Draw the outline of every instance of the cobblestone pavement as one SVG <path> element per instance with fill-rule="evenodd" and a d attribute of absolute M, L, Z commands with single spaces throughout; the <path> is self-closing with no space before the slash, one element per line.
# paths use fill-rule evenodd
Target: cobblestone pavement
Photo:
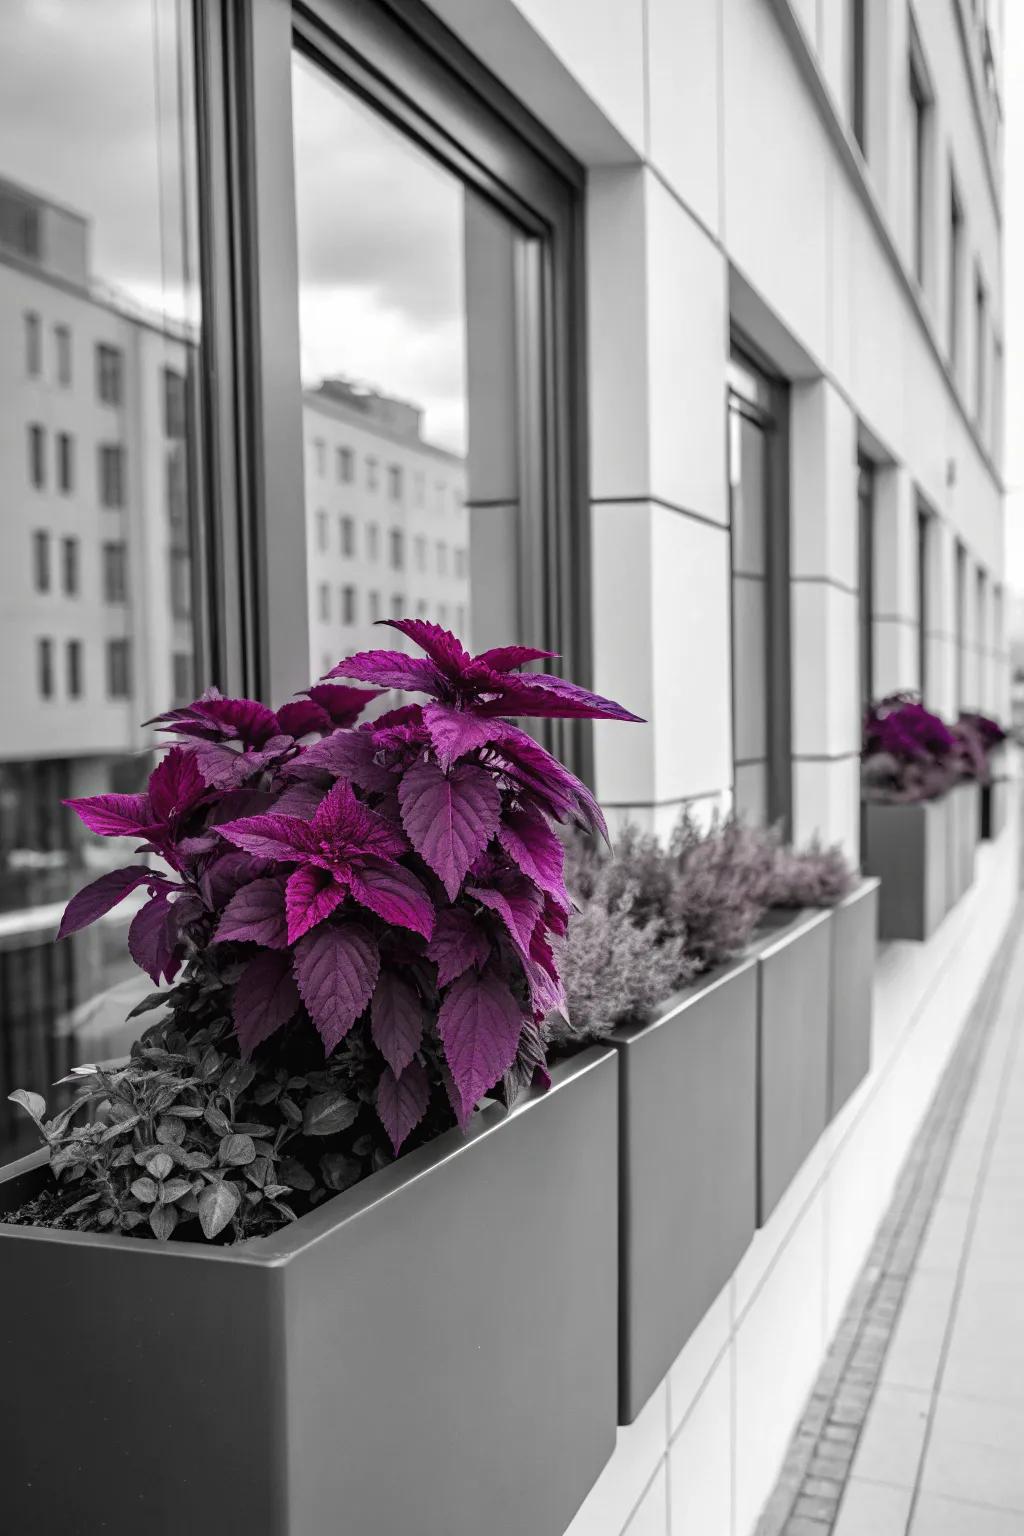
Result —
<path fill-rule="evenodd" d="M 787 1456 L 778 1484 L 758 1527 L 758 1536 L 1024 1536 L 1024 1048 L 1024 906 L 1020 906 L 923 1124 Z"/>

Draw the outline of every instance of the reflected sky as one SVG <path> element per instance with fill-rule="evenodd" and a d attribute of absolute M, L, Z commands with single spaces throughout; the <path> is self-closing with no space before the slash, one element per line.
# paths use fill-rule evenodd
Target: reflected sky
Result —
<path fill-rule="evenodd" d="M 302 378 L 307 385 L 338 372 L 425 407 L 424 437 L 459 454 L 466 452 L 464 226 L 464 198 L 460 183 L 365 106 L 298 56 L 292 73 L 299 249 Z"/>

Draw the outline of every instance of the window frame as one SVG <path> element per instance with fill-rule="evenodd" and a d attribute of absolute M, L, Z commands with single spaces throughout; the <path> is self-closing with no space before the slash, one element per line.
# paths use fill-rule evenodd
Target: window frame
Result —
<path fill-rule="evenodd" d="M 727 429 L 729 412 L 736 409 L 765 432 L 768 507 L 765 534 L 765 590 L 767 655 L 765 673 L 766 713 L 766 825 L 780 825 L 784 839 L 792 834 L 793 798 L 790 549 L 790 476 L 789 472 L 790 406 L 788 383 L 750 338 L 733 329 L 730 339 L 730 361 L 756 376 L 760 398 L 757 403 L 728 384 L 726 392 Z M 727 470 L 730 494 L 729 543 L 730 661 L 730 694 L 734 711 L 737 699 L 734 607 L 736 574 L 730 475 Z M 733 733 L 733 792 L 736 766 L 734 728 Z"/>
<path fill-rule="evenodd" d="M 586 685 L 592 674 L 585 378 L 582 168 L 419 0 L 305 0 L 262 0 L 250 6 L 210 0 L 196 9 L 199 201 L 204 213 L 200 259 L 204 317 L 200 401 L 203 424 L 202 505 L 225 510 L 206 519 L 199 558 L 206 590 L 208 674 L 223 687 L 273 701 L 305 684 L 308 659 L 307 601 L 296 223 L 291 98 L 293 45 L 534 237 L 537 258 L 524 276 L 531 392 L 521 415 L 524 506 L 518 637 L 561 653 L 566 672 Z M 554 722 L 547 742 L 586 777 L 593 777 L 589 722 Z"/>

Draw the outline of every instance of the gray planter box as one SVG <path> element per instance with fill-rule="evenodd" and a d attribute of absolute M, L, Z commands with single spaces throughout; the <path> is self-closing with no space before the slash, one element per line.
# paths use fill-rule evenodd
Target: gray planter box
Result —
<path fill-rule="evenodd" d="M 14 1536 L 103 1531 L 108 1536 L 210 1536 L 232 1530 L 252 1536 L 413 1536 L 509 1536 L 565 1530 L 614 1447 L 616 1419 L 617 1055 L 596 1047 L 557 1067 L 549 1094 L 530 1094 L 510 1115 L 494 1104 L 477 1115 L 468 1136 L 449 1132 L 275 1235 L 232 1249 L 0 1225 L 3 1488 L 1 1525 Z M 0 1172 L 0 1208 L 10 1210 L 41 1186 L 41 1153 Z"/>
<path fill-rule="evenodd" d="M 757 946 L 759 1009 L 758 1034 L 758 1226 L 765 1222 L 827 1125 L 831 948 L 831 913 L 826 910 L 772 915 L 770 932 L 762 933 Z"/>
<path fill-rule="evenodd" d="M 832 968 L 829 1046 L 829 1093 L 827 1115 L 831 1121 L 870 1070 L 874 979 L 878 919 L 879 883 L 878 879 L 864 879 L 832 912 Z"/>
<path fill-rule="evenodd" d="M 620 1054 L 620 1423 L 631 1424 L 733 1271 L 754 1234 L 756 1213 L 756 1103 L 757 963 L 752 956 L 713 973 L 679 995 L 653 1023 L 620 1028 L 613 1036 Z"/>
<path fill-rule="evenodd" d="M 953 787 L 948 796 L 949 809 L 948 832 L 949 839 L 948 888 L 948 905 L 951 909 L 965 894 L 973 882 L 976 847 L 980 834 L 980 794 L 977 782 L 964 782 Z"/>
<path fill-rule="evenodd" d="M 980 835 L 983 840 L 995 840 L 1000 836 L 1006 824 L 1009 803 L 1010 783 L 1005 777 L 993 777 L 989 784 L 981 786 L 981 820 Z"/>
<path fill-rule="evenodd" d="M 879 899 L 879 938 L 883 940 L 927 940 L 938 926 L 949 907 L 949 882 L 951 802 L 948 796 L 916 804 L 864 802 L 865 843 L 863 865 L 865 873 L 881 880 Z"/>

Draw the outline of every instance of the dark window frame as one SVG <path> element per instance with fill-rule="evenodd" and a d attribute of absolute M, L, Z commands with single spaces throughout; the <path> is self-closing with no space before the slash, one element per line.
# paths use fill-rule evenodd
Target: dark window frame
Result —
<path fill-rule="evenodd" d="M 918 690 L 922 702 L 927 703 L 929 678 L 928 657 L 928 626 L 930 615 L 930 563 L 933 514 L 919 499 L 917 509 L 917 586 L 918 608 Z"/>
<path fill-rule="evenodd" d="M 850 126 L 855 140 L 866 161 L 867 153 L 867 0 L 849 0 L 849 52 Z"/>
<path fill-rule="evenodd" d="M 918 285 L 923 291 L 929 279 L 928 222 L 929 138 L 931 130 L 931 110 L 934 99 L 917 31 L 912 25 L 907 65 L 907 78 L 913 118 L 913 168 L 911 188 L 913 207 L 912 248 L 912 270 Z"/>
<path fill-rule="evenodd" d="M 874 588 L 875 554 L 876 468 L 874 461 L 861 452 L 857 461 L 858 539 L 859 550 L 858 573 L 858 598 L 860 641 L 860 693 L 862 708 L 866 709 L 875 699 Z"/>
<path fill-rule="evenodd" d="M 954 169 L 950 164 L 949 179 L 949 243 L 947 279 L 948 287 L 947 324 L 948 330 L 947 343 L 949 366 L 955 374 L 960 364 L 961 292 L 963 281 L 963 255 L 965 235 L 964 225 L 965 221 L 964 210 Z"/>
<path fill-rule="evenodd" d="M 201 264 L 204 318 L 200 391 L 204 444 L 202 505 L 231 510 L 207 519 L 202 530 L 209 675 L 224 687 L 266 698 L 283 696 L 302 682 L 295 615 L 306 603 L 305 553 L 294 531 L 305 528 L 298 306 L 279 299 L 298 291 L 291 98 L 293 45 L 506 214 L 529 237 L 532 260 L 523 264 L 531 389 L 523 416 L 524 506 L 519 637 L 561 653 L 566 672 L 585 684 L 592 678 L 586 425 L 582 168 L 419 0 L 313 0 L 293 6 L 281 0 L 250 7 L 210 0 L 197 13 L 200 193 L 204 213 Z M 592 752 L 588 722 L 554 722 L 547 743 L 592 778 Z"/>
<path fill-rule="evenodd" d="M 761 350 L 744 335 L 733 330 L 729 356 L 754 375 L 763 389 L 763 404 L 754 403 L 732 389 L 727 390 L 726 415 L 735 409 L 765 431 L 768 507 L 765 544 L 766 668 L 766 824 L 779 825 L 786 840 L 792 835 L 793 791 L 790 551 L 790 401 L 788 384 Z M 730 638 L 735 630 L 733 609 L 735 582 L 732 510 L 730 506 L 729 574 Z M 735 650 L 730 644 L 730 686 L 734 710 L 736 701 Z M 735 784 L 735 733 L 734 729 L 733 788 Z"/>

